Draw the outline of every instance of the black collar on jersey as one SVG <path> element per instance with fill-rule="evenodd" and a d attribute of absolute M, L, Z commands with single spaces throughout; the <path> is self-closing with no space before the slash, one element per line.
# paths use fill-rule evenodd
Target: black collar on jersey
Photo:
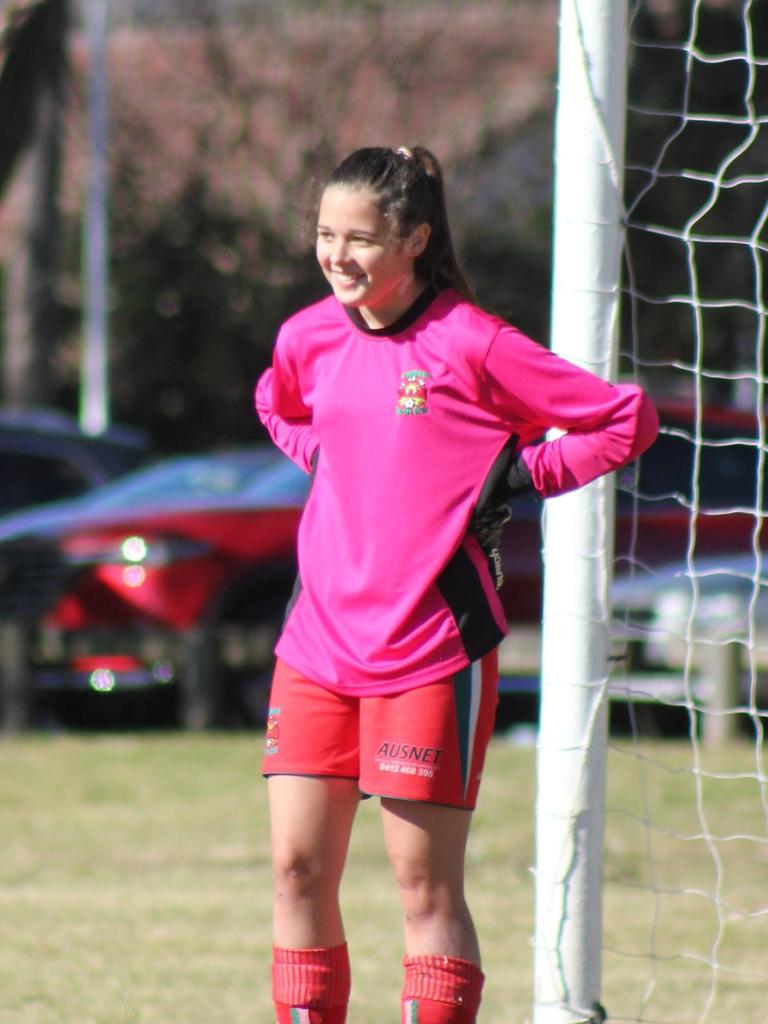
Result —
<path fill-rule="evenodd" d="M 373 328 L 368 326 L 357 309 L 350 307 L 344 307 L 348 317 L 358 329 L 367 334 L 374 336 L 387 336 L 396 334 L 404 330 L 413 324 L 427 308 L 438 294 L 437 290 L 432 285 L 428 285 L 420 294 L 406 311 L 391 324 L 385 327 Z"/>

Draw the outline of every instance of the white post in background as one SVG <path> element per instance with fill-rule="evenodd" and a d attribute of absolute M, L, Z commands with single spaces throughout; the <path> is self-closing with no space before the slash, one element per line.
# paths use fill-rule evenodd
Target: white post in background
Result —
<path fill-rule="evenodd" d="M 534 1024 L 571 1024 L 601 1021 L 602 859 L 609 638 L 608 589 L 613 547 L 613 479 L 601 479 L 583 489 L 548 502 L 544 518 L 544 605 L 537 803 Z M 563 356 L 609 380 L 615 374 L 622 244 L 622 187 L 626 83 L 627 3 L 611 0 L 561 0 L 559 88 L 555 143 L 555 202 L 552 348 Z"/>
<path fill-rule="evenodd" d="M 80 406 L 80 426 L 88 434 L 99 434 L 109 426 L 108 339 L 108 88 L 106 53 L 108 32 L 108 0 L 83 0 L 89 58 L 88 95 L 88 155 L 84 234 L 84 332 L 81 365 Z"/>

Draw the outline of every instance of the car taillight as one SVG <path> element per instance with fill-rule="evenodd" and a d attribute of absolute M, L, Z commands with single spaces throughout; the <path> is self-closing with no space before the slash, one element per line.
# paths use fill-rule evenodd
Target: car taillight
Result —
<path fill-rule="evenodd" d="M 165 566 L 173 562 L 191 559 L 205 555 L 211 548 L 204 542 L 181 537 L 171 536 L 146 538 L 135 534 L 119 538 L 110 539 L 98 538 L 74 538 L 64 544 L 66 561 L 70 564 L 79 566 L 92 565 L 110 565 L 125 566 L 127 574 L 132 570 L 141 570 L 136 576 L 142 575 L 145 569 Z"/>

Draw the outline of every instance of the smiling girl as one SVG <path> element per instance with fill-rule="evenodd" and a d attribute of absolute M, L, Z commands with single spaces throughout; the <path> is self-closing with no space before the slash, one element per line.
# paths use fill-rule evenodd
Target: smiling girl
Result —
<path fill-rule="evenodd" d="M 330 174 L 317 215 L 316 256 L 333 294 L 292 316 L 279 331 L 273 362 L 256 387 L 257 410 L 276 444 L 313 477 L 298 536 L 299 578 L 278 643 L 263 771 L 269 781 L 274 891 L 272 988 L 278 1024 L 344 1024 L 350 994 L 350 969 L 338 892 L 360 794 L 379 796 L 386 848 L 399 891 L 405 938 L 403 1024 L 471 1024 L 476 1020 L 483 982 L 477 938 L 464 895 L 465 848 L 497 702 L 497 648 L 507 628 L 496 590 L 496 562 L 478 522 L 518 494 L 533 492 L 544 498 L 574 489 L 633 460 L 655 439 L 658 424 L 654 408 L 638 386 L 610 384 L 558 357 L 478 307 L 453 250 L 439 163 L 426 149 L 367 148 L 352 153 Z M 564 432 L 555 440 L 537 443 L 551 426 Z"/>

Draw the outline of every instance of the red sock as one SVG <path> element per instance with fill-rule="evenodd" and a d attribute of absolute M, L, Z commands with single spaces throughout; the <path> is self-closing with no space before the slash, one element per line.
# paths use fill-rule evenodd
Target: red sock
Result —
<path fill-rule="evenodd" d="M 405 978 L 402 996 L 403 1015 L 401 1024 L 474 1024 L 479 1008 L 484 977 L 480 969 L 475 964 L 458 958 L 439 956 L 419 956 L 404 958 Z"/>
<path fill-rule="evenodd" d="M 277 1024 L 345 1024 L 350 988 L 350 967 L 346 943 L 332 948 L 300 949 L 284 949 L 273 947 L 272 976 L 272 994 L 277 1016 Z"/>

